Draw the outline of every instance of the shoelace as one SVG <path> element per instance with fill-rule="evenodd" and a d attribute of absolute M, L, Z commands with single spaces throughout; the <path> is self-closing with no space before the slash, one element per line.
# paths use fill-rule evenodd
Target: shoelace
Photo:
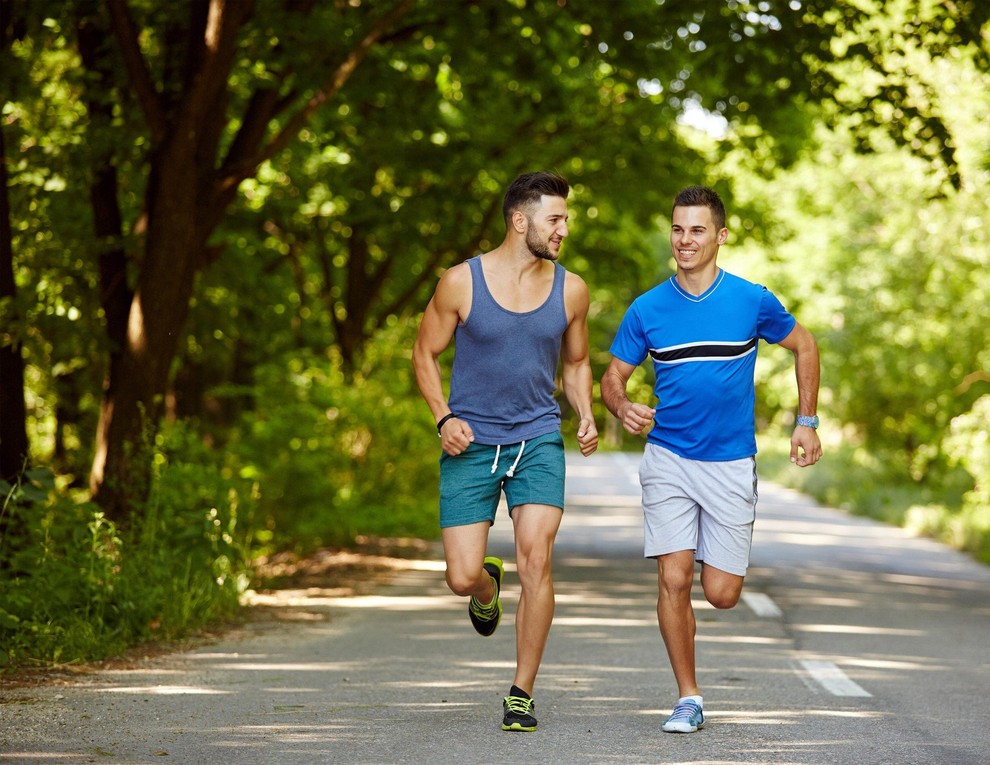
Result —
<path fill-rule="evenodd" d="M 515 696 L 509 696 L 504 699 L 507 710 L 520 715 L 529 715 L 534 702 L 532 698 L 527 699 Z"/>
<path fill-rule="evenodd" d="M 697 710 L 698 712 L 700 709 L 696 704 L 686 702 L 684 703 L 680 703 L 675 706 L 670 719 L 671 721 L 682 720 L 690 720 Z"/>
<path fill-rule="evenodd" d="M 495 584 L 495 596 L 492 602 L 486 606 L 480 603 L 477 598 L 472 596 L 470 602 L 470 606 L 473 613 L 480 618 L 490 618 L 498 613 L 498 605 L 499 595 L 498 586 Z M 495 580 L 493 579 L 493 585 Z"/>
<path fill-rule="evenodd" d="M 484 618 L 489 618 L 496 614 L 498 609 L 498 601 L 497 597 L 489 606 L 483 606 L 476 598 L 472 597 L 470 603 L 472 612 L 477 616 Z"/>

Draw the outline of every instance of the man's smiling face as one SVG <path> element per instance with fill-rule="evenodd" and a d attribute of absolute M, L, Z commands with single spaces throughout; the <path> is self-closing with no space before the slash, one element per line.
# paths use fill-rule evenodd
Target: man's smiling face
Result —
<path fill-rule="evenodd" d="M 702 206 L 676 207 L 673 211 L 670 239 L 672 252 L 679 270 L 686 273 L 701 273 L 713 266 L 719 247 L 725 240 L 727 229 L 716 229 L 710 208 Z"/>

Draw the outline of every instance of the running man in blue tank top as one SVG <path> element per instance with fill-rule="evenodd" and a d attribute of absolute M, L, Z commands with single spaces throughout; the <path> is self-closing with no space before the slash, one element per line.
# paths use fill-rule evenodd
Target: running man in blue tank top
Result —
<path fill-rule="evenodd" d="M 503 702 L 503 731 L 536 731 L 537 724 L 532 692 L 552 621 L 555 600 L 551 572 L 551 554 L 564 507 L 564 449 L 560 429 L 560 411 L 555 396 L 557 366 L 560 361 L 562 391 L 580 420 L 577 433 L 578 447 L 586 457 L 596 450 L 598 435 L 592 412 L 592 375 L 588 345 L 587 316 L 590 295 L 583 280 L 556 263 L 563 239 L 568 235 L 567 182 L 557 175 L 543 172 L 522 175 L 511 184 L 502 203 L 507 234 L 499 247 L 451 268 L 442 277 L 422 319 L 412 358 L 418 385 L 435 418 L 443 452 L 440 459 L 440 520 L 448 586 L 455 594 L 469 597 L 468 613 L 475 630 L 485 637 L 494 633 L 502 615 L 503 561 L 485 553 L 489 534 L 503 490 L 513 525 L 521 593 L 516 618 L 516 669 L 513 684 Z M 445 395 L 438 357 L 455 341 L 449 400 Z"/>
<path fill-rule="evenodd" d="M 657 610 L 660 630 L 678 687 L 679 698 L 662 731 L 691 733 L 704 725 L 703 701 L 696 677 L 695 652 L 696 622 L 691 600 L 695 561 L 701 562 L 701 581 L 706 598 L 715 608 L 732 608 L 739 601 L 748 565 L 757 498 L 754 371 L 759 340 L 779 344 L 794 354 L 799 401 L 797 423 L 791 439 L 791 462 L 801 467 L 814 465 L 822 455 L 816 412 L 820 375 L 818 346 L 812 334 L 795 320 L 768 289 L 726 273 L 716 265 L 717 252 L 728 236 L 724 205 L 714 190 L 694 185 L 677 194 L 673 207 L 670 239 L 676 274 L 635 300 L 623 318 L 610 350 L 613 358 L 601 382 L 603 402 L 629 433 L 639 434 L 652 424 L 640 470 L 644 516 L 644 554 L 658 561 L 659 594 Z M 653 362 L 657 408 L 630 401 L 626 387 L 631 374 L 648 356 Z"/>

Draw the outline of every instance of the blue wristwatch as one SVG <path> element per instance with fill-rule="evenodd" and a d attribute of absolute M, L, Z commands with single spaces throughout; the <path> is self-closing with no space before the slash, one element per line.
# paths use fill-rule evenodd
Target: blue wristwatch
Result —
<path fill-rule="evenodd" d="M 817 430 L 819 423 L 819 419 L 817 415 L 813 416 L 798 415 L 796 419 L 796 425 L 801 426 L 810 427 Z"/>

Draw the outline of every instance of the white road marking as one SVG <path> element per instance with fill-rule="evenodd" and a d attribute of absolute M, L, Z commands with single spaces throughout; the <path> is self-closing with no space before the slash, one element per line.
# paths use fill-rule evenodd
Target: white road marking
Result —
<path fill-rule="evenodd" d="M 831 662 L 825 661 L 802 660 L 800 663 L 816 682 L 820 684 L 824 689 L 836 696 L 849 697 L 871 697 L 872 695 L 848 677 L 838 666 Z"/>
<path fill-rule="evenodd" d="M 775 602 L 767 594 L 756 592 L 743 592 L 741 597 L 745 603 L 757 616 L 764 617 L 778 617 L 782 616 L 782 612 Z"/>

